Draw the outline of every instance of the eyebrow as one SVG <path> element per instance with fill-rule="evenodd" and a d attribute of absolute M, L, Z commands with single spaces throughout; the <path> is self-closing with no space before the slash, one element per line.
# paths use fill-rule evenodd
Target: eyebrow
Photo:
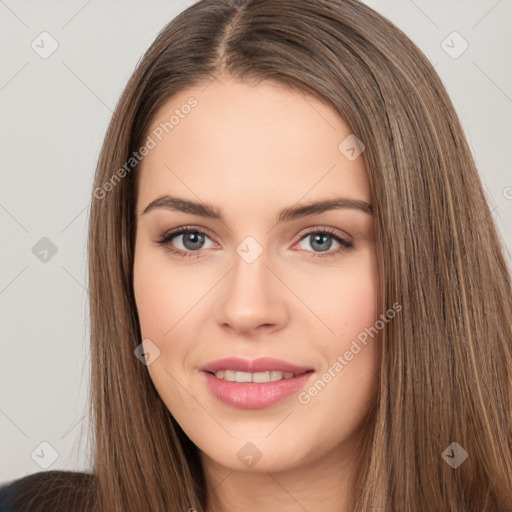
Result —
<path fill-rule="evenodd" d="M 280 211 L 277 217 L 278 222 L 293 220 L 335 209 L 353 209 L 361 211 L 369 215 L 373 215 L 373 209 L 371 205 L 364 201 L 340 197 L 331 199 L 316 201 L 311 203 L 287 207 Z M 219 220 L 225 223 L 225 220 L 220 209 L 208 203 L 200 202 L 196 202 L 186 199 L 168 195 L 164 195 L 156 199 L 149 203 L 141 214 L 142 216 L 153 210 L 162 208 L 196 215 Z"/>

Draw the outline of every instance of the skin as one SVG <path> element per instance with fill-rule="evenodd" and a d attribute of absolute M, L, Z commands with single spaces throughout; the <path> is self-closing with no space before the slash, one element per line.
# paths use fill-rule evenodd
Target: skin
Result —
<path fill-rule="evenodd" d="M 208 485 L 221 504 L 215 510 L 274 511 L 345 510 L 347 490 L 357 457 L 362 425 L 374 396 L 378 370 L 378 344 L 371 340 L 307 405 L 299 402 L 297 392 L 266 409 L 239 409 L 220 402 L 208 389 L 199 368 L 208 362 L 235 355 L 249 360 L 267 355 L 316 370 L 303 389 L 307 389 L 349 349 L 354 339 L 377 319 L 377 274 L 372 214 L 350 208 L 336 209 L 298 219 L 276 223 L 277 212 L 286 207 L 341 196 L 370 203 L 369 183 L 363 155 L 350 162 L 337 147 L 352 131 L 331 107 L 318 100 L 268 81 L 253 86 L 224 76 L 205 88 L 205 84 L 182 91 L 163 106 L 149 126 L 148 134 L 194 96 L 198 103 L 142 161 L 137 200 L 137 229 L 134 268 L 134 290 L 143 339 L 149 339 L 161 352 L 147 368 L 154 385 L 168 409 L 200 451 Z M 142 213 L 150 202 L 164 194 L 215 204 L 225 216 L 225 222 L 162 207 Z M 179 258 L 155 242 L 172 229 L 190 225 L 207 234 L 203 246 L 188 235 L 176 235 L 168 245 L 197 257 Z M 339 236 L 353 242 L 353 248 L 335 253 L 342 246 L 333 238 L 327 238 L 332 256 L 326 256 L 306 231 L 332 227 Z M 264 251 L 249 265 L 235 250 L 247 236 L 252 236 Z M 236 454 L 250 441 L 262 456 L 252 467 L 245 466 Z"/>

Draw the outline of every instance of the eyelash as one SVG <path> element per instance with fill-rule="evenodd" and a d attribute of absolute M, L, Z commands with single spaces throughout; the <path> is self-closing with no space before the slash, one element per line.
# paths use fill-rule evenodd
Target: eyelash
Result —
<path fill-rule="evenodd" d="M 174 248 L 170 242 L 174 238 L 182 234 L 195 233 L 211 238 L 205 232 L 192 226 L 185 226 L 163 234 L 159 239 L 154 241 L 154 243 L 158 244 L 177 257 L 185 258 L 198 257 L 201 250 L 193 251 L 185 251 Z M 310 236 L 316 234 L 326 234 L 340 243 L 341 247 L 333 251 L 329 251 L 324 253 L 316 253 L 313 251 L 306 251 L 309 252 L 313 252 L 315 257 L 329 257 L 341 254 L 350 249 L 354 246 L 353 242 L 344 239 L 331 228 L 324 227 L 313 230 L 307 232 L 302 235 L 298 243 Z"/>

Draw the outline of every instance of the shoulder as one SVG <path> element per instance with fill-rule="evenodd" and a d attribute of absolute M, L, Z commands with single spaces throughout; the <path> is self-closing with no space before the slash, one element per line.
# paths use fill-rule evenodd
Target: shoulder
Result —
<path fill-rule="evenodd" d="M 94 477 L 91 473 L 52 470 L 35 473 L 0 485 L 0 512 L 43 512 L 50 511 L 55 512 L 73 510 L 87 510 Z"/>

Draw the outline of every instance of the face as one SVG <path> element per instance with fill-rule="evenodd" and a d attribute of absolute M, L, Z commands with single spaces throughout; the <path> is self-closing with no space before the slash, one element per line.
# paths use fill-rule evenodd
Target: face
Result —
<path fill-rule="evenodd" d="M 365 331 L 377 321 L 377 274 L 372 213 L 363 206 L 371 200 L 365 163 L 349 127 L 324 102 L 267 81 L 254 86 L 222 76 L 223 80 L 185 90 L 164 105 L 149 126 L 147 144 L 149 151 L 141 163 L 137 202 L 137 229 L 134 268 L 134 290 L 144 346 L 149 358 L 147 369 L 159 395 L 180 426 L 200 450 L 202 460 L 234 470 L 275 471 L 309 465 L 322 459 L 343 460 L 354 446 L 374 395 L 378 364 L 377 342 Z M 316 203 L 339 200 L 336 207 L 304 208 Z"/>

